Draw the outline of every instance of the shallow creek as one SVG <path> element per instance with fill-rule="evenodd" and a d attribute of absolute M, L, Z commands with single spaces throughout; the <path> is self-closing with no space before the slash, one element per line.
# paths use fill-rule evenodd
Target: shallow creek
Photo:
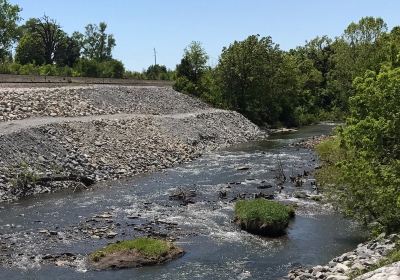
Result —
<path fill-rule="evenodd" d="M 293 198 L 293 192 L 301 191 L 312 194 L 313 175 L 303 176 L 303 187 L 295 187 L 288 179 L 281 193 L 277 193 L 276 182 L 280 161 L 287 177 L 312 172 L 318 163 L 313 151 L 289 145 L 305 138 L 329 133 L 333 126 L 325 124 L 307 127 L 296 132 L 273 135 L 262 141 L 246 143 L 208 154 L 190 163 L 159 172 L 139 176 L 123 180 L 104 183 L 91 190 L 44 195 L 0 206 L 0 279 L 251 279 L 281 279 L 289 270 L 302 265 L 309 266 L 325 263 L 335 256 L 352 249 L 363 240 L 363 231 L 356 224 L 343 218 L 326 207 L 312 200 Z M 169 238 L 185 249 L 186 253 L 182 258 L 160 266 L 114 271 L 89 271 L 83 258 L 86 254 L 111 242 L 149 234 Z M 234 200 L 238 197 L 252 197 L 258 193 L 275 195 L 275 199 L 288 203 L 296 203 L 298 207 L 296 217 L 290 225 L 286 236 L 274 239 L 262 238 L 241 231 L 232 223 Z M 192 193 L 189 203 L 171 199 L 169 195 L 181 192 Z"/>

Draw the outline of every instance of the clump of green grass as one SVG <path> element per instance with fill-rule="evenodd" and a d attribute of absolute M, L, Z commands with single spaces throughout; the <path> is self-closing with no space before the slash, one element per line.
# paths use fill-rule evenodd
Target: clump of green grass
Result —
<path fill-rule="evenodd" d="M 284 232 L 289 223 L 290 218 L 294 217 L 294 208 L 277 202 L 264 199 L 249 200 L 244 200 L 238 201 L 235 205 L 235 218 L 242 228 L 243 229 L 253 233 L 264 235 L 278 235 Z"/>
<path fill-rule="evenodd" d="M 144 256 L 151 258 L 155 258 L 159 257 L 164 256 L 168 253 L 172 246 L 172 244 L 166 241 L 152 238 L 143 237 L 132 240 L 123 241 L 111 244 L 91 254 L 90 257 L 94 262 L 98 261 L 102 258 L 113 253 L 126 251 L 135 250 Z"/>
<path fill-rule="evenodd" d="M 22 162 L 17 166 L 15 168 L 16 177 L 11 180 L 12 185 L 14 189 L 20 189 L 21 191 L 25 191 L 29 189 L 31 185 L 35 185 L 38 179 L 38 175 L 37 174 L 34 170 L 29 164 L 25 162 Z"/>

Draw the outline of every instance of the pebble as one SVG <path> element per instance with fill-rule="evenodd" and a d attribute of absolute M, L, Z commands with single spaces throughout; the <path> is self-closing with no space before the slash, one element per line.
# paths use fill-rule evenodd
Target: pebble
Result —
<path fill-rule="evenodd" d="M 116 232 L 110 231 L 112 232 L 108 232 L 107 234 L 107 238 L 111 239 L 118 235 L 118 233 Z"/>

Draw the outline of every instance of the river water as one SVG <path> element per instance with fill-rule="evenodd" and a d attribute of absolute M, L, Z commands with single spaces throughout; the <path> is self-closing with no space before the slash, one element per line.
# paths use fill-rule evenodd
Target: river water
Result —
<path fill-rule="evenodd" d="M 293 186 L 288 179 L 281 194 L 275 187 L 280 161 L 286 176 L 301 174 L 313 170 L 318 164 L 314 152 L 289 145 L 310 136 L 330 133 L 332 125 L 324 124 L 301 129 L 297 132 L 274 135 L 265 140 L 238 145 L 231 148 L 208 154 L 190 163 L 166 170 L 119 181 L 105 183 L 93 189 L 73 193 L 67 192 L 44 195 L 9 204 L 0 205 L 0 242 L 10 246 L 1 257 L 0 279 L 178 279 L 281 279 L 289 270 L 301 265 L 310 266 L 325 263 L 335 256 L 352 249 L 363 240 L 363 231 L 354 223 L 345 219 L 326 207 L 308 199 L 293 198 L 293 192 L 300 190 L 312 194 L 312 176 L 304 176 L 304 185 L 300 188 Z M 181 258 L 160 266 L 114 271 L 90 271 L 83 260 L 84 255 L 109 243 L 146 234 L 147 231 L 176 239 L 176 244 L 184 248 L 186 254 Z M 234 199 L 238 196 L 250 197 L 259 192 L 266 194 L 275 194 L 275 199 L 288 203 L 296 203 L 298 207 L 295 219 L 291 222 L 286 236 L 273 239 L 257 237 L 240 230 L 232 223 Z M 111 240 L 104 238 L 96 239 L 82 232 L 82 227 L 87 226 L 91 218 L 105 212 L 112 217 L 104 223 L 119 234 Z M 42 256 L 66 253 L 78 256 L 70 266 L 57 266 L 41 262 Z M 170 199 L 170 195 L 179 191 L 195 193 L 190 204 Z M 57 231 L 56 237 L 43 237 L 42 229 Z"/>

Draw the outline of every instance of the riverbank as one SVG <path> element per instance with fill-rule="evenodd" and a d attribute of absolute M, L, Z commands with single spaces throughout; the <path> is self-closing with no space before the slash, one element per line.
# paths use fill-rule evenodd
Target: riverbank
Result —
<path fill-rule="evenodd" d="M 358 280 L 400 280 L 400 268 L 399 263 L 396 263 L 398 257 L 391 258 L 391 254 L 398 254 L 398 249 L 400 237 L 397 233 L 389 236 L 383 234 L 376 238 L 364 243 L 360 243 L 355 250 L 343 254 L 333 259 L 326 265 L 320 265 L 310 268 L 301 268 L 290 271 L 287 278 L 291 280 L 315 279 L 338 280 L 349 280 L 353 279 Z M 308 139 L 304 139 L 294 144 L 294 146 L 308 149 L 315 150 L 316 146 L 325 140 L 332 136 L 321 135 L 321 136 L 312 137 Z"/>
<path fill-rule="evenodd" d="M 395 280 L 400 278 L 400 271 L 398 268 L 390 266 L 386 273 L 382 273 L 383 268 L 377 272 L 366 273 L 366 271 L 375 270 L 374 267 L 380 262 L 395 248 L 397 243 L 400 239 L 400 235 L 394 234 L 387 236 L 383 235 L 377 238 L 367 242 L 359 244 L 355 250 L 343 254 L 333 259 L 326 265 L 320 265 L 310 268 L 302 268 L 291 271 L 287 277 L 291 280 L 315 280 L 319 279 L 334 280 L 348 280 L 352 279 L 363 280 Z M 361 274 L 366 274 L 360 276 L 356 278 L 356 276 Z"/>
<path fill-rule="evenodd" d="M 50 192 L 65 188 L 79 189 L 88 187 L 100 181 L 117 179 L 154 171 L 173 166 L 192 160 L 205 152 L 230 145 L 255 139 L 262 134 L 258 127 L 239 114 L 234 112 L 214 109 L 198 100 L 174 91 L 169 88 L 114 86 L 78 86 L 80 87 L 44 88 L 0 88 L 1 101 L 0 120 L 8 120 L 0 123 L 0 201 L 13 200 L 34 194 Z"/>

